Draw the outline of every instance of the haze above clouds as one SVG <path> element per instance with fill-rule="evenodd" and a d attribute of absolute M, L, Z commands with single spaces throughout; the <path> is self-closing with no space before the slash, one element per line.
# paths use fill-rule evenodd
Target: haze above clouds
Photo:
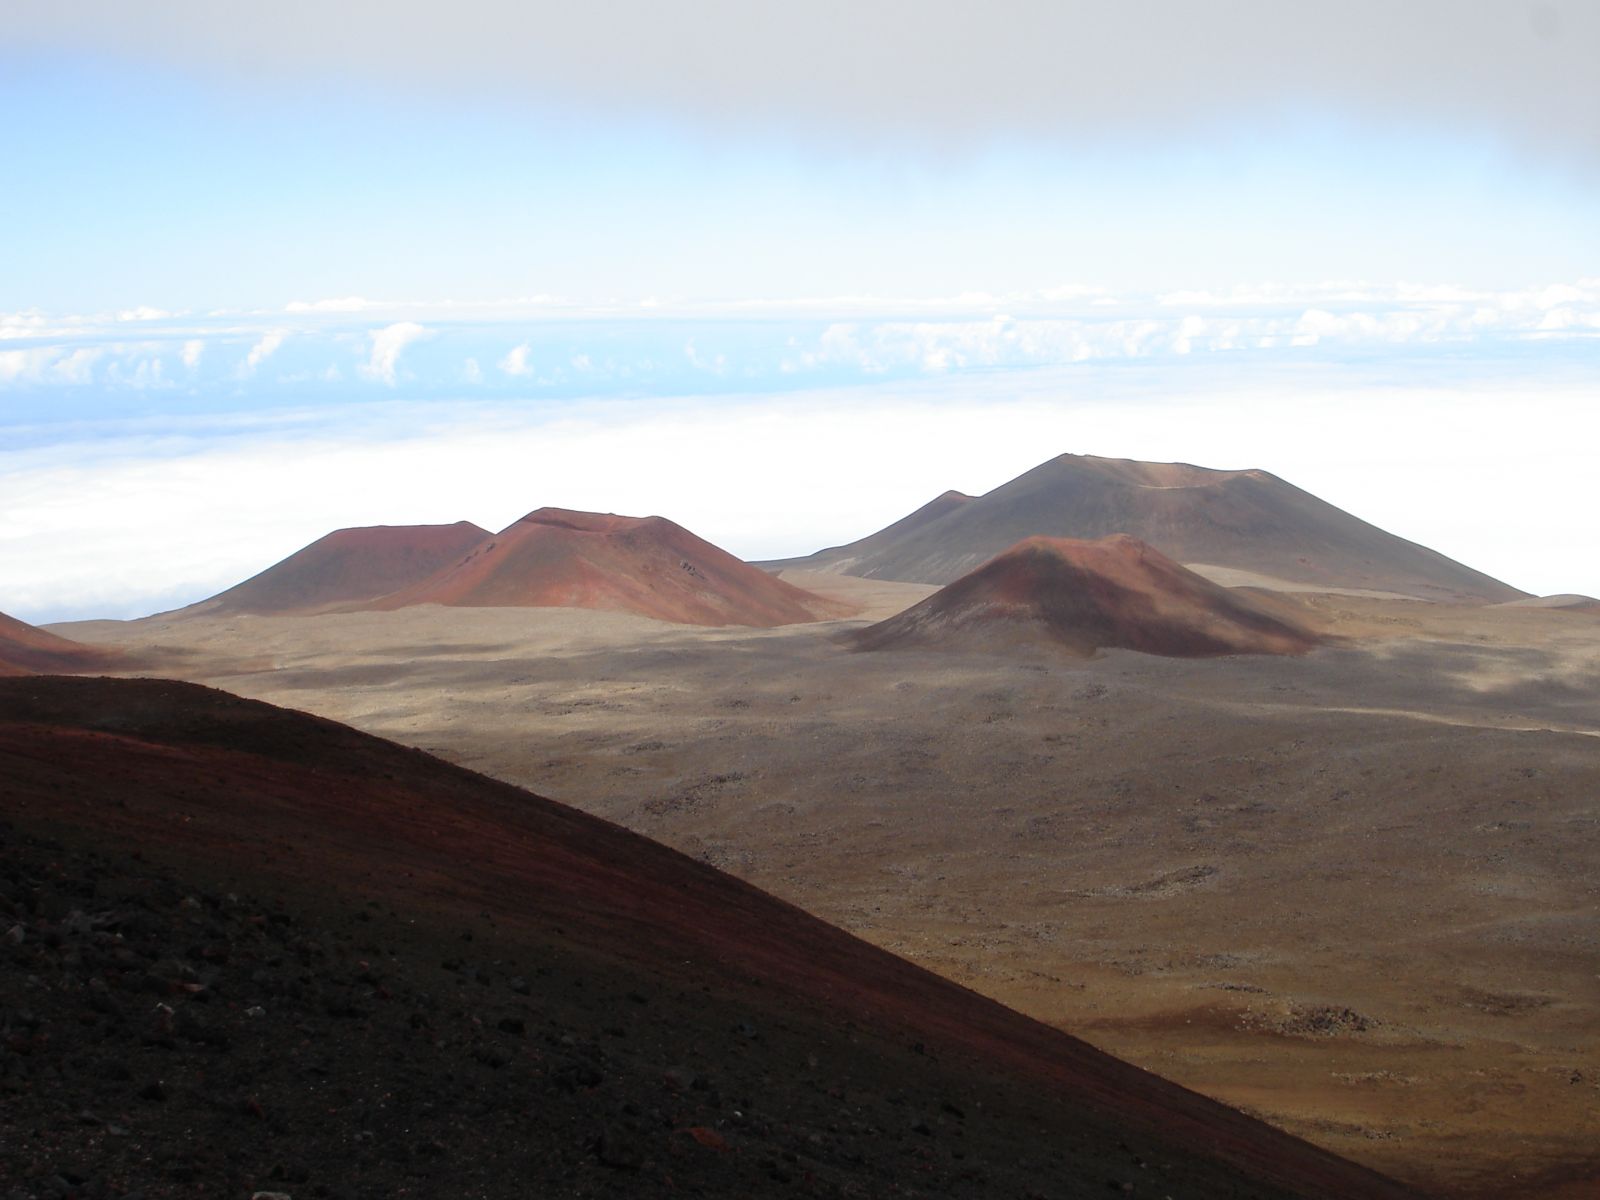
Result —
<path fill-rule="evenodd" d="M 1583 0 L 1347 0 L 1337 3 L 1051 0 L 873 0 L 847 5 L 699 0 L 667 5 L 638 0 L 562 6 L 487 0 L 443 4 L 416 0 L 294 0 L 223 6 L 204 0 L 159 0 L 132 6 L 110 0 L 12 0 L 8 36 L 47 49 L 135 56 L 233 79 L 242 73 L 297 82 L 356 75 L 387 86 L 517 93 L 541 105 L 671 115 L 719 126 L 782 127 L 823 138 L 938 145 L 1027 135 L 1099 139 L 1136 129 L 1185 130 L 1290 106 L 1350 111 L 1356 117 L 1477 126 L 1509 141 L 1600 165 L 1600 8 Z"/>

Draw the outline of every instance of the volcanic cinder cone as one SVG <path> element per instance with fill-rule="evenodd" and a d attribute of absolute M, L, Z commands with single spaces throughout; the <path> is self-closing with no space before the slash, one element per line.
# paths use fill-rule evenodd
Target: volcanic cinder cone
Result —
<path fill-rule="evenodd" d="M 328 534 L 246 581 L 182 611 L 189 615 L 241 613 L 268 615 L 312 611 L 369 601 L 426 578 L 459 558 L 491 535 L 473 523 L 463 521 L 445 525 L 349 527 Z"/>
<path fill-rule="evenodd" d="M 908 645 L 936 646 L 1017 641 L 1054 644 L 1081 656 L 1107 648 L 1122 648 L 1175 657 L 1203 657 L 1246 653 L 1297 654 L 1311 649 L 1319 640 L 1311 631 L 1271 612 L 1241 593 L 1212 583 L 1131 536 L 1117 535 L 1095 541 L 1045 538 L 1028 538 L 908 610 L 853 635 L 858 648 L 872 650 Z"/>
<path fill-rule="evenodd" d="M 772 566 L 834 571 L 863 577 L 937 584 L 949 583 L 1024 538 L 1036 536 L 1094 539 L 1121 532 L 1137 537 L 1178 562 L 1240 571 L 1305 588 L 1360 589 L 1449 602 L 1481 603 L 1513 600 L 1525 593 L 1417 544 L 1404 540 L 1339 509 L 1263 470 L 1221 471 L 1189 465 L 1062 455 L 973 500 L 949 493 L 900 522 L 859 541 Z"/>
<path fill-rule="evenodd" d="M 642 518 L 542 508 L 526 516 L 427 579 L 383 598 L 370 607 L 388 609 L 427 603 L 467 607 L 567 607 L 622 611 L 675 623 L 769 627 L 848 615 L 842 607 L 787 583 L 731 555 L 659 515 Z"/>

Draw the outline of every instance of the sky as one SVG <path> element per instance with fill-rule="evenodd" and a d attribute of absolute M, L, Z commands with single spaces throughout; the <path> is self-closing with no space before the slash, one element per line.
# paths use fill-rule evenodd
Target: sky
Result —
<path fill-rule="evenodd" d="M 1374 522 L 1535 592 L 1600 591 L 1586 486 L 1600 465 L 1600 7 L 1583 0 L 1061 2 L 551 4 L 489 0 L 242 4 L 12 0 L 0 41 L 0 474 L 0 609 L 33 621 L 141 614 L 204 597 L 341 525 L 470 519 L 496 529 L 541 504 L 665 514 L 748 558 L 795 554 L 862 536 L 950 487 L 982 492 L 1062 450 L 1268 469 Z"/>

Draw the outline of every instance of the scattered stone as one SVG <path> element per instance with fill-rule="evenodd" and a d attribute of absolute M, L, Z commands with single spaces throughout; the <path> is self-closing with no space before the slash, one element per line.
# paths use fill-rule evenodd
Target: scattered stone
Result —
<path fill-rule="evenodd" d="M 608 1128 L 600 1133 L 593 1144 L 593 1153 L 600 1164 L 610 1169 L 632 1173 L 640 1171 L 645 1161 L 643 1150 L 636 1142 L 619 1134 L 616 1130 Z"/>
<path fill-rule="evenodd" d="M 701 1126 L 688 1127 L 685 1131 L 695 1142 L 704 1147 L 721 1152 L 729 1149 L 728 1144 L 721 1134 L 712 1128 Z"/>

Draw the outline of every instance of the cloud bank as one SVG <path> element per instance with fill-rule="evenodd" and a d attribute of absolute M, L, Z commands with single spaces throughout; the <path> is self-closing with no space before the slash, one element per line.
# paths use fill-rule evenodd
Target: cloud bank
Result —
<path fill-rule="evenodd" d="M 870 533 L 950 487 L 980 493 L 1063 451 L 1269 469 L 1364 518 L 1531 590 L 1600 592 L 1600 567 L 1592 552 L 1593 374 L 1577 380 L 1542 368 L 1471 361 L 1396 382 L 1357 364 L 1258 361 L 1244 372 L 1214 359 L 1168 360 L 950 377 L 721 399 L 420 406 L 406 401 L 305 411 L 237 428 L 179 417 L 98 437 L 77 427 L 30 449 L 0 436 L 0 609 L 37 620 L 143 614 L 214 594 L 341 525 L 469 520 L 497 529 L 541 504 L 668 516 L 744 557 L 800 554 Z M 820 468 L 839 486 L 816 488 Z"/>
<path fill-rule="evenodd" d="M 1219 292 L 1190 291 L 1151 295 L 1072 287 L 1006 295 L 969 294 L 940 300 L 845 298 L 673 306 L 654 301 L 594 308 L 550 301 L 427 305 L 299 303 L 289 311 L 164 316 L 139 322 L 137 337 L 115 316 L 0 313 L 0 394 L 28 395 L 40 417 L 70 415 L 53 397 L 92 407 L 94 399 L 173 388 L 215 404 L 347 402 L 364 390 L 420 397 L 677 394 L 780 390 L 875 379 L 1120 361 L 1321 354 L 1390 355 L 1453 349 L 1471 353 L 1568 354 L 1600 345 L 1600 278 L 1497 292 L 1450 285 L 1262 284 Z"/>

